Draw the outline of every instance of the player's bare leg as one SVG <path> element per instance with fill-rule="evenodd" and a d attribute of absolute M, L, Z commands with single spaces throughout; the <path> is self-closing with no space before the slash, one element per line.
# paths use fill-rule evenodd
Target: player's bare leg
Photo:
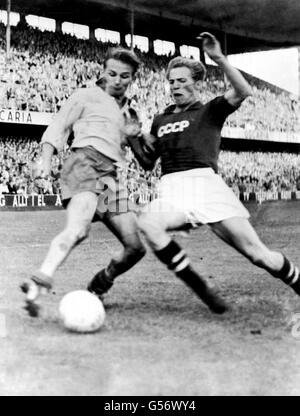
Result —
<path fill-rule="evenodd" d="M 93 278 L 88 285 L 88 290 L 94 293 L 100 298 L 111 288 L 116 277 L 132 268 L 144 256 L 146 251 L 138 233 L 137 222 L 136 215 L 132 212 L 128 212 L 113 216 L 107 215 L 102 221 L 118 239 L 122 243 L 123 247 L 122 251 L 118 255 L 114 256 L 107 267 L 99 271 Z"/>
<path fill-rule="evenodd" d="M 69 203 L 66 211 L 67 215 L 66 225 L 63 231 L 52 240 L 49 250 L 39 270 L 34 274 L 30 280 L 24 282 L 20 287 L 26 295 L 26 303 L 25 308 L 32 317 L 38 316 L 39 308 L 38 300 L 40 296 L 46 293 L 51 289 L 53 282 L 53 276 L 58 267 L 64 262 L 73 248 L 86 238 L 89 232 L 90 225 L 96 209 L 97 203 L 97 195 L 91 192 L 83 192 L 74 196 Z"/>
<path fill-rule="evenodd" d="M 251 261 L 255 265 L 266 270 L 273 276 L 280 279 L 286 284 L 292 287 L 297 294 L 300 295 L 300 278 L 299 269 L 281 253 L 276 251 L 272 251 L 262 243 L 253 227 L 247 219 L 234 217 L 211 225 L 212 230 L 222 239 L 237 250 Z"/>
<path fill-rule="evenodd" d="M 150 246 L 160 261 L 166 265 L 171 270 L 195 292 L 200 299 L 215 313 L 224 313 L 228 308 L 224 301 L 210 288 L 202 277 L 190 266 L 190 261 L 185 252 L 175 241 L 171 239 L 167 231 L 177 230 L 186 224 L 186 219 L 185 214 L 173 212 L 166 206 L 166 212 L 151 212 L 143 213 L 139 219 L 139 227 L 144 234 Z"/>

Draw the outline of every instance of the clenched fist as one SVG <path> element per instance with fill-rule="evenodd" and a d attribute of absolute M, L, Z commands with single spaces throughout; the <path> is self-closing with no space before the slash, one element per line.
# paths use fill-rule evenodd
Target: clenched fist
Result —
<path fill-rule="evenodd" d="M 41 158 L 32 162 L 31 167 L 31 175 L 33 180 L 41 178 L 44 178 L 50 175 L 51 167 L 48 163 L 47 163 Z"/>

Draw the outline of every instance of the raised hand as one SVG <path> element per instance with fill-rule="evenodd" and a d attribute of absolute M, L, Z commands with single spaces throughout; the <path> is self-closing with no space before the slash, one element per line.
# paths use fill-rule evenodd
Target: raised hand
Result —
<path fill-rule="evenodd" d="M 208 32 L 203 32 L 196 38 L 202 40 L 202 43 L 203 51 L 207 53 L 210 58 L 215 61 L 224 56 L 222 52 L 220 44 L 216 37 Z"/>

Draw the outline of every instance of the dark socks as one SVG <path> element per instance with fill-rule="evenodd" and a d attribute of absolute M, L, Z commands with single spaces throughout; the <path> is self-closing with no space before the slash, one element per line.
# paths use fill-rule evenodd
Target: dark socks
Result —
<path fill-rule="evenodd" d="M 271 274 L 275 277 L 280 279 L 286 284 L 292 287 L 297 294 L 300 295 L 300 275 L 298 267 L 296 266 L 291 262 L 284 256 L 284 263 L 281 270 Z"/>
<path fill-rule="evenodd" d="M 90 282 L 87 287 L 88 291 L 92 292 L 99 296 L 103 295 L 105 293 L 112 287 L 113 283 L 113 278 L 111 278 L 107 275 L 106 270 L 107 269 L 102 269 L 96 274 Z"/>
<path fill-rule="evenodd" d="M 164 248 L 158 251 L 155 251 L 156 256 L 183 281 L 208 305 L 211 310 L 217 313 L 223 313 L 227 308 L 225 304 L 207 285 L 200 275 L 193 270 L 190 265 L 190 262 L 186 254 L 176 242 L 171 240 L 169 244 Z"/>
<path fill-rule="evenodd" d="M 100 296 L 108 291 L 112 286 L 115 278 L 120 275 L 127 271 L 132 267 L 143 257 L 145 253 L 145 249 L 142 247 L 134 250 L 127 250 L 125 255 L 122 261 L 118 260 L 112 259 L 107 267 L 107 268 L 101 270 L 96 274 L 88 285 L 88 290 Z"/>

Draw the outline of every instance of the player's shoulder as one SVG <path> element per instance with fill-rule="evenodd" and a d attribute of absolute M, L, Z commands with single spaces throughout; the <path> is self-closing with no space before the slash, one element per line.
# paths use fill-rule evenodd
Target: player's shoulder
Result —
<path fill-rule="evenodd" d="M 72 92 L 72 93 L 68 98 L 68 102 L 75 103 L 75 102 L 79 102 L 84 100 L 87 94 L 86 93 L 87 88 L 80 88 L 76 90 Z"/>
<path fill-rule="evenodd" d="M 172 105 L 167 106 L 161 115 L 165 115 L 174 113 L 174 111 L 176 107 L 176 105 L 174 104 L 170 104 Z"/>
<path fill-rule="evenodd" d="M 235 106 L 229 102 L 225 95 L 221 95 L 216 97 L 210 101 L 206 104 L 208 109 L 209 110 L 214 113 L 226 114 L 228 115 L 232 113 L 238 109 L 240 105 Z"/>
<path fill-rule="evenodd" d="M 79 103 L 84 105 L 88 103 L 97 103 L 97 104 L 101 103 L 111 109 L 115 107 L 115 108 L 119 109 L 119 106 L 117 104 L 115 99 L 100 88 L 97 86 L 93 86 L 91 87 L 78 89 L 73 97 L 73 102 Z"/>
<path fill-rule="evenodd" d="M 206 106 L 216 106 L 220 105 L 220 106 L 229 104 L 225 97 L 225 95 L 219 95 L 208 101 L 205 105 Z"/>
<path fill-rule="evenodd" d="M 174 113 L 175 107 L 177 107 L 173 104 L 171 105 L 170 105 L 163 110 L 163 112 L 156 113 L 153 118 L 153 122 L 156 122 L 160 120 L 160 119 L 164 119 L 167 116 Z"/>
<path fill-rule="evenodd" d="M 109 97 L 109 95 L 107 93 L 97 86 L 92 86 L 90 87 L 83 87 L 76 90 L 72 95 L 72 97 L 81 97 L 98 96 Z"/>

